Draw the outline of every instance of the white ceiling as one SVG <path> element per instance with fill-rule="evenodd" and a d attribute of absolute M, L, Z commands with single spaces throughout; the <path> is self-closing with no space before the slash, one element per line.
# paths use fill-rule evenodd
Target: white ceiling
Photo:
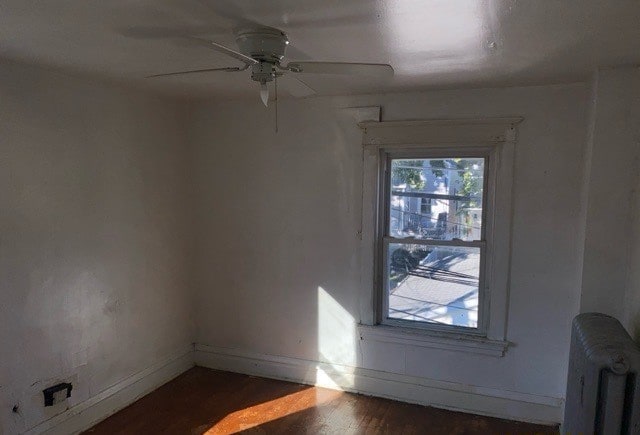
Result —
<path fill-rule="evenodd" d="M 215 73 L 144 80 L 145 75 L 182 70 L 238 65 L 236 61 L 205 47 L 192 45 L 175 38 L 143 38 L 131 36 L 137 28 L 180 35 L 195 34 L 236 49 L 232 29 L 248 21 L 283 29 L 291 39 L 290 60 L 322 60 L 390 63 L 395 69 L 394 79 L 384 82 L 340 76 L 305 76 L 304 81 L 321 94 L 345 94 L 433 88 L 565 82 L 584 79 L 596 66 L 640 64 L 640 0 L 630 0 L 268 0 L 1 0 L 0 5 L 0 56 L 48 65 L 111 79 L 127 81 L 162 92 L 198 96 L 238 97 L 256 94 L 256 85 L 248 79 L 249 73 Z"/>

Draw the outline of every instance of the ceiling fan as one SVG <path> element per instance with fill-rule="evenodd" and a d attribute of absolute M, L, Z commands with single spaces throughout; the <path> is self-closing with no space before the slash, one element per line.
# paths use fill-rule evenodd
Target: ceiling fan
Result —
<path fill-rule="evenodd" d="M 233 66 L 156 74 L 146 77 L 151 78 L 211 72 L 241 72 L 251 69 L 251 80 L 259 83 L 261 101 L 267 106 L 269 98 L 267 83 L 274 81 L 281 76 L 286 75 L 297 76 L 301 74 L 333 74 L 356 75 L 382 79 L 393 77 L 394 69 L 389 64 L 365 63 L 297 61 L 282 63 L 290 40 L 282 30 L 264 26 L 253 26 L 236 32 L 237 51 L 212 41 L 194 36 L 184 36 L 182 37 L 227 55 L 243 63 L 243 66 Z M 297 82 L 288 86 L 294 96 L 307 96 L 316 92 L 298 78 L 294 77 Z"/>

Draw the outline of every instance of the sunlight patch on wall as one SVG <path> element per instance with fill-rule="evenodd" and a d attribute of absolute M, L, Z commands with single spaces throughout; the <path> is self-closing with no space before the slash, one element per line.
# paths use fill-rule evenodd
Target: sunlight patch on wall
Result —
<path fill-rule="evenodd" d="M 346 310 L 326 291 L 322 287 L 318 287 L 318 335 L 319 357 L 321 361 L 335 364 L 353 366 L 356 364 L 356 331 L 354 317 Z"/>
<path fill-rule="evenodd" d="M 340 390 L 344 387 L 338 384 L 326 371 L 319 367 L 318 366 L 316 374 L 316 386 Z"/>

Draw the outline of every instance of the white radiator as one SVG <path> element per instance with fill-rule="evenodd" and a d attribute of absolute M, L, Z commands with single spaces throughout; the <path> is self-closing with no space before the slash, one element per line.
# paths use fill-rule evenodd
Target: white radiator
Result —
<path fill-rule="evenodd" d="M 616 435 L 621 434 L 640 434 L 640 384 L 637 378 L 640 367 L 640 350 L 617 319 L 597 312 L 577 315 L 573 322 L 564 420 L 561 431 L 566 435 L 589 434 Z"/>

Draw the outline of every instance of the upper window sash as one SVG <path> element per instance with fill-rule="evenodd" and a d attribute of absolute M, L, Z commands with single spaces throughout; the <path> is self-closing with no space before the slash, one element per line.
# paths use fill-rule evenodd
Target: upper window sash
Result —
<path fill-rule="evenodd" d="M 398 150 L 383 148 L 381 152 L 381 162 L 382 162 L 379 191 L 382 192 L 380 210 L 383 214 L 380 218 L 383 226 L 379 231 L 379 236 L 386 237 L 393 237 L 390 233 L 391 207 L 391 200 L 393 193 L 391 164 L 393 160 L 403 159 L 414 160 L 419 160 L 445 158 L 480 158 L 484 159 L 483 170 L 483 192 L 481 204 L 482 214 L 482 224 L 480 237 L 477 241 L 486 241 L 488 212 L 487 208 L 493 204 L 490 197 L 493 179 L 493 174 L 491 174 L 493 149 L 491 147 L 455 148 L 450 145 L 447 149 L 438 149 L 426 148 L 407 150 Z M 443 241 L 445 240 L 425 237 L 417 237 L 416 240 L 424 240 Z M 463 240 L 468 243 L 473 240 Z M 401 241 L 401 237 L 394 237 Z"/>

